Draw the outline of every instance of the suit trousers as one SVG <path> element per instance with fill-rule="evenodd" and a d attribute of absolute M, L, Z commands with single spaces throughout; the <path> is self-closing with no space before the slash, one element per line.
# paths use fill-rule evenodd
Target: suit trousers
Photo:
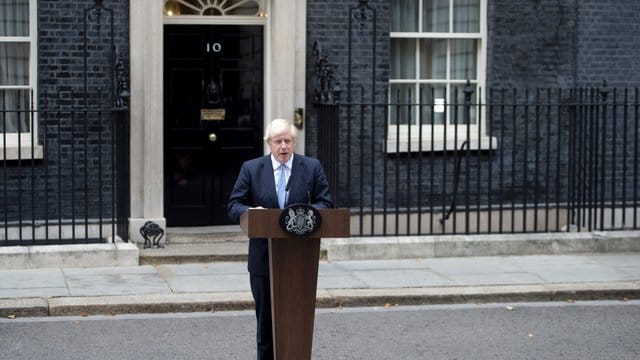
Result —
<path fill-rule="evenodd" d="M 256 334 L 258 360 L 274 360 L 274 355 L 272 329 L 271 298 L 270 289 L 270 277 L 268 276 L 250 274 L 250 284 L 252 293 L 255 303 L 255 307 L 257 323 L 257 336 Z"/>

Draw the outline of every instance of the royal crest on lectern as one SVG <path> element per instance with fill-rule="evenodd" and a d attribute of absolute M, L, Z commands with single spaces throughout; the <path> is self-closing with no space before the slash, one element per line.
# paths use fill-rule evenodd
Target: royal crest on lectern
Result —
<path fill-rule="evenodd" d="M 321 218 L 318 210 L 311 206 L 306 204 L 294 204 L 285 208 L 280 216 L 280 227 L 286 232 L 293 235 L 304 236 L 310 235 L 318 229 L 321 222 Z"/>

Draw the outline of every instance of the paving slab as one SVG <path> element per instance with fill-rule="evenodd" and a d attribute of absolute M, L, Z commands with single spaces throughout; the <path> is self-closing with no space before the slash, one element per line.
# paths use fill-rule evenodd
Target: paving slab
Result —
<path fill-rule="evenodd" d="M 393 271 L 383 270 L 353 271 L 354 276 L 366 283 L 366 288 L 383 288 L 406 287 L 415 287 L 450 286 L 455 284 L 451 280 L 425 269 L 402 269 Z"/>
<path fill-rule="evenodd" d="M 451 280 L 454 285 L 471 286 L 498 285 L 513 285 L 522 284 L 526 285 L 533 284 L 541 284 L 546 282 L 538 276 L 530 273 L 518 272 L 520 273 L 492 273 L 489 277 L 485 274 L 477 274 L 449 275 L 446 277 Z"/>
<path fill-rule="evenodd" d="M 359 271 L 382 270 L 395 270 L 418 269 L 422 269 L 426 267 L 428 263 L 428 259 L 408 259 L 406 260 L 378 260 L 374 261 L 368 260 L 356 260 L 332 261 L 330 264 L 336 268 L 348 271 Z"/>
<path fill-rule="evenodd" d="M 171 290 L 167 284 L 152 266 L 138 266 L 134 267 L 83 268 L 71 268 L 63 270 L 69 288 L 70 296 L 92 296 L 150 294 L 170 294 Z"/>
<path fill-rule="evenodd" d="M 544 269 L 536 270 L 535 274 L 541 278 L 546 282 L 553 283 L 576 283 L 588 281 L 597 282 L 620 281 L 635 280 L 634 276 L 625 273 L 611 268 L 600 265 L 584 265 L 579 267 L 571 265 L 555 265 L 546 267 Z M 588 277 L 584 276 L 586 272 L 590 275 Z M 534 272 L 532 269 L 530 272 Z"/>
<path fill-rule="evenodd" d="M 335 272 L 329 273 L 331 274 L 321 273 L 319 274 L 317 288 L 320 289 L 337 289 L 360 288 L 366 288 L 368 283 L 358 278 L 352 274 L 344 272 L 342 274 Z"/>
<path fill-rule="evenodd" d="M 216 262 L 214 263 L 196 263 L 175 265 L 177 264 L 158 265 L 155 267 L 161 274 L 166 275 L 180 276 L 189 275 L 213 275 L 236 274 L 248 274 L 246 263 L 230 262 Z"/>
<path fill-rule="evenodd" d="M 451 275 L 469 275 L 490 274 L 523 272 L 523 270 L 515 264 L 505 261 L 506 257 L 475 257 L 472 262 L 465 258 L 438 258 L 425 260 L 424 264 L 437 273 Z"/>
<path fill-rule="evenodd" d="M 4 270 L 0 271 L 0 289 L 25 288 L 57 288 L 61 287 L 66 288 L 66 284 L 64 275 L 61 269 L 28 269 L 26 270 Z"/>
<path fill-rule="evenodd" d="M 516 256 L 504 257 L 503 260 L 513 264 L 524 269 L 534 269 L 543 268 L 549 266 L 575 265 L 580 266 L 587 264 L 592 265 L 597 265 L 598 263 L 593 257 L 585 254 L 580 255 L 564 255 L 560 256 L 554 255 L 542 255 Z"/>
<path fill-rule="evenodd" d="M 630 253 L 626 254 L 594 254 L 584 255 L 588 258 L 594 261 L 594 262 L 610 266 L 636 267 L 640 268 L 640 262 L 637 255 L 634 253 Z"/>
<path fill-rule="evenodd" d="M 18 298 L 41 297 L 66 296 L 71 295 L 63 273 L 61 269 L 27 269 L 25 270 L 0 270 L 0 298 Z"/>
<path fill-rule="evenodd" d="M 231 275 L 222 275 L 218 276 L 212 275 L 199 275 L 185 276 L 169 277 L 165 279 L 172 292 L 177 294 L 182 293 L 203 293 L 233 291 L 250 291 L 249 275 L 245 274 L 241 275 L 237 274 Z"/>
<path fill-rule="evenodd" d="M 166 282 L 171 289 L 173 293 L 191 293 L 234 291 L 250 291 L 249 277 L 246 269 L 246 265 L 239 263 L 212 263 L 208 264 L 163 265 L 156 266 L 158 272 Z"/>

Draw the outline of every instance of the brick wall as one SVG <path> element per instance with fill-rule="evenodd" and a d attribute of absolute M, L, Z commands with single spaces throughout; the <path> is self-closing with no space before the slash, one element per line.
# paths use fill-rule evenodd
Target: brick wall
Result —
<path fill-rule="evenodd" d="M 39 41 L 38 76 L 40 94 L 64 91 L 84 92 L 85 71 L 86 69 L 87 91 L 94 92 L 102 89 L 108 97 L 111 85 L 110 81 L 113 77 L 111 56 L 114 51 L 124 64 L 128 64 L 129 12 L 129 0 L 105 0 L 102 5 L 113 12 L 93 10 L 87 13 L 87 33 L 88 43 L 85 66 L 84 45 L 85 37 L 84 24 L 85 10 L 93 8 L 96 3 L 92 0 L 57 1 L 51 0 L 39 0 L 38 5 L 38 27 Z M 113 25 L 113 50 L 110 34 Z"/>
<path fill-rule="evenodd" d="M 488 38 L 487 87 L 583 87 L 600 86 L 605 79 L 613 87 L 635 87 L 640 81 L 638 59 L 640 55 L 640 38 L 636 35 L 640 29 L 640 2 L 631 0 L 608 0 L 604 1 L 588 0 L 497 0 L 488 2 Z"/>
<path fill-rule="evenodd" d="M 640 83 L 640 35 L 640 2 L 633 0 L 584 0 L 578 1 L 577 72 L 579 86 L 599 86 L 605 79 L 610 87 L 637 87 Z"/>

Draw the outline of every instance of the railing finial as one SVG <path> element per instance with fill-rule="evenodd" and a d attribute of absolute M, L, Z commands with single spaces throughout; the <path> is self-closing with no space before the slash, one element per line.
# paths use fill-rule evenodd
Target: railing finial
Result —
<path fill-rule="evenodd" d="M 603 102 L 607 102 L 609 90 L 607 87 L 607 81 L 605 80 L 603 80 L 602 86 L 600 90 L 601 100 Z"/>

